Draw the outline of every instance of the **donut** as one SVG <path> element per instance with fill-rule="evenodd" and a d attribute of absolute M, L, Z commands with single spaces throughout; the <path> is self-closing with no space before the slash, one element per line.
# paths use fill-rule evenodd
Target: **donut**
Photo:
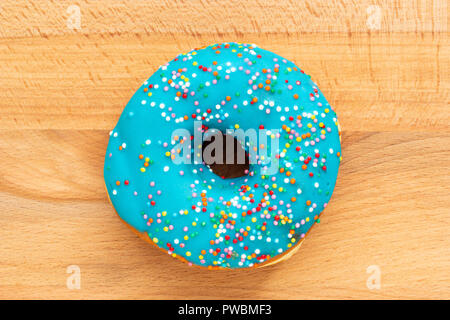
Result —
<path fill-rule="evenodd" d="M 341 159 L 340 130 L 336 114 L 318 87 L 304 71 L 293 63 L 276 54 L 251 44 L 229 42 L 198 48 L 178 56 L 160 67 L 137 91 L 129 101 L 110 135 L 104 162 L 104 179 L 109 199 L 119 217 L 141 237 L 176 258 L 189 264 L 209 269 L 235 269 L 266 266 L 285 259 L 296 251 L 313 225 L 320 222 L 319 216 L 327 206 L 335 186 Z M 216 173 L 213 167 L 214 163 L 206 163 L 203 157 L 208 146 L 204 144 L 205 137 L 209 137 L 209 143 L 215 142 L 219 132 L 225 134 L 232 131 L 259 132 L 261 140 L 248 142 L 245 138 L 233 142 L 245 152 L 246 163 L 240 165 L 239 174 L 228 177 Z"/>

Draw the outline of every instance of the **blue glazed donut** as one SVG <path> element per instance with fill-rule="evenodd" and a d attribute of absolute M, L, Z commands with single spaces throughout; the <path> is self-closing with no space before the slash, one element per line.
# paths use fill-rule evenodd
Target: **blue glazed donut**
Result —
<path fill-rule="evenodd" d="M 144 238 L 172 255 L 190 264 L 210 268 L 241 268 L 261 266 L 276 262 L 299 245 L 328 203 L 334 188 L 341 159 L 340 132 L 336 115 L 319 89 L 301 69 L 291 62 L 275 54 L 252 45 L 236 43 L 221 43 L 181 54 L 157 70 L 136 92 L 126 106 L 115 128 L 111 131 L 104 164 L 104 177 L 109 197 L 118 215 Z M 279 147 L 269 147 L 269 143 L 243 144 L 247 152 L 264 148 L 276 162 L 267 165 L 259 155 L 244 176 L 231 179 L 223 179 L 204 164 L 193 161 L 202 148 L 195 140 L 195 121 L 201 121 L 200 132 L 212 128 L 224 132 L 229 129 L 264 130 L 269 139 L 277 139 Z M 179 163 L 175 161 L 180 154 L 180 146 L 188 148 L 189 153 L 184 154 L 190 161 Z M 185 130 L 186 135 L 173 135 L 175 129 Z M 275 170 L 268 174 L 267 167 L 276 165 Z"/>

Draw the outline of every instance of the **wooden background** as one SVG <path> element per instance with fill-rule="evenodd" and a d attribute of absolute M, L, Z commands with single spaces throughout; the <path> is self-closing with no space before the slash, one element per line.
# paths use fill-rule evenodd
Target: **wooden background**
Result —
<path fill-rule="evenodd" d="M 270 299 L 355 298 L 450 298 L 450 96 L 448 5 L 447 0 L 363 1 L 283 1 L 197 1 L 47 1 L 3 0 L 0 4 L 0 298 L 91 298 L 186 299 L 266 298 Z M 103 162 L 108 136 L 128 100 L 142 82 L 161 65 L 182 51 L 221 41 L 252 42 L 294 61 L 310 74 L 337 111 L 343 130 L 343 160 L 335 193 L 318 227 L 314 228 L 300 250 L 288 261 L 264 269 L 239 271 L 206 271 L 190 268 L 138 239 L 117 217 L 107 199 L 102 176 Z M 81 270 L 81 290 L 69 290 L 66 285 L 68 265 L 78 265 Z M 381 288 L 369 290 L 367 267 L 377 265 L 381 272 Z M 75 4 L 81 11 L 81 29 L 75 29 L 73 12 L 66 9 Z"/>

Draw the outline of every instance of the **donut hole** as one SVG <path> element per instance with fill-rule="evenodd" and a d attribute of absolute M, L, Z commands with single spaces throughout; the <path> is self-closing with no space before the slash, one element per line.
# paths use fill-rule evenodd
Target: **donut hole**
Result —
<path fill-rule="evenodd" d="M 248 175 L 250 165 L 249 156 L 242 144 L 234 137 L 220 132 L 212 136 L 208 140 L 203 140 L 202 149 L 203 161 L 205 165 L 209 167 L 214 174 L 224 179 L 236 178 Z"/>

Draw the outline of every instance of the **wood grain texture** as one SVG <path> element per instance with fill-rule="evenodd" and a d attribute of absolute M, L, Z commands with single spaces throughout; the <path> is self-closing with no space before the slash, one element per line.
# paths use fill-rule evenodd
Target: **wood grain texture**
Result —
<path fill-rule="evenodd" d="M 347 298 L 441 298 L 450 299 L 450 71 L 450 54 L 447 1 L 229 1 L 227 7 L 217 1 L 24 1 L 2 0 L 0 9 L 0 298 L 70 298 L 199 299 L 254 298 L 280 299 Z M 250 42 L 276 52 L 297 63 L 310 74 L 337 111 L 343 130 L 343 161 L 334 195 L 318 226 L 313 229 L 299 251 L 290 260 L 267 268 L 242 271 L 206 271 L 190 268 L 138 239 L 116 216 L 107 199 L 102 176 L 103 160 L 109 131 L 115 124 L 124 106 L 141 82 L 161 65 L 181 52 L 219 41 Z M 77 264 L 81 270 L 81 290 L 68 290 L 66 267 Z M 372 265 L 380 266 L 381 289 L 368 290 L 366 268 Z M 69 5 L 78 5 L 81 11 L 81 30 L 72 30 L 67 27 Z M 374 10 L 381 12 L 380 27 L 371 28 Z"/>

